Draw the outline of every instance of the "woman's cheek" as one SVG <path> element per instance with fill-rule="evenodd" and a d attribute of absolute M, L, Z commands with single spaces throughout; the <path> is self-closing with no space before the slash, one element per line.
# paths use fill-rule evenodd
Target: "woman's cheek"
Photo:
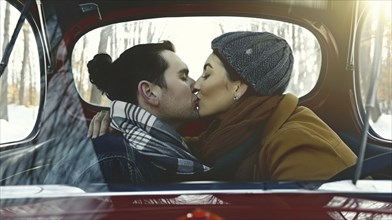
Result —
<path fill-rule="evenodd" d="M 212 103 L 209 103 L 209 97 L 205 95 L 206 94 L 201 92 L 200 94 L 201 96 L 200 95 L 199 106 L 199 113 L 201 117 L 202 117 L 206 116 L 209 110 L 210 104 Z"/>

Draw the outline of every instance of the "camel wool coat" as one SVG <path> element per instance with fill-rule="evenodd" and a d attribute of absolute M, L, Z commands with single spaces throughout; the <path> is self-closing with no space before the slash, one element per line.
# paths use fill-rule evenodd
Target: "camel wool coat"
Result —
<path fill-rule="evenodd" d="M 302 106 L 297 106 L 298 102 L 298 98 L 290 94 L 286 94 L 270 117 L 267 121 L 257 150 L 245 159 L 240 165 L 235 174 L 235 179 L 248 181 L 267 180 L 324 180 L 328 179 L 344 169 L 355 164 L 357 157 L 351 150 L 330 127 L 317 116 L 314 112 L 307 108 Z"/>

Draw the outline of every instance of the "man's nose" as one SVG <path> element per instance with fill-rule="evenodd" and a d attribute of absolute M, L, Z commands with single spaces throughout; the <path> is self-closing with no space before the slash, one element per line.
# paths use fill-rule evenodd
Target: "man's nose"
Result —
<path fill-rule="evenodd" d="M 195 85 L 195 80 L 193 78 L 189 77 L 189 80 L 192 87 L 193 87 L 194 83 Z"/>

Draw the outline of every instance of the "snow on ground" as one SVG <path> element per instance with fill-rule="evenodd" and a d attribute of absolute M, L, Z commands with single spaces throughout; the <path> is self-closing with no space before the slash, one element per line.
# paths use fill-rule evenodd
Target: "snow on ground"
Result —
<path fill-rule="evenodd" d="M 0 121 L 0 143 L 8 142 L 11 141 L 20 140 L 28 136 L 34 127 L 36 120 L 38 112 L 38 107 L 28 108 L 24 106 L 12 104 L 8 106 L 9 121 L 2 119 Z"/>
<path fill-rule="evenodd" d="M 392 139 L 392 115 L 387 115 L 383 114 L 378 120 L 376 123 L 370 122 L 370 124 L 374 131 L 380 135 L 382 137 L 388 139 Z"/>

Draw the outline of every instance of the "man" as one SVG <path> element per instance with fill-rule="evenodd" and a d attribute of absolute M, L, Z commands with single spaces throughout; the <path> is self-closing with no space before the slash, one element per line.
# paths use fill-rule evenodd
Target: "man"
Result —
<path fill-rule="evenodd" d="M 98 54 L 87 64 L 90 77 L 90 81 L 94 84 L 112 101 L 110 107 L 110 118 L 108 113 L 99 113 L 92 122 L 89 128 L 88 136 L 93 138 L 94 148 L 99 160 L 83 170 L 80 174 L 72 179 L 83 181 L 97 181 L 96 172 L 99 167 L 106 182 L 111 183 L 126 183 L 167 182 L 190 178 L 195 174 L 201 174 L 211 170 L 191 154 L 187 146 L 175 129 L 181 126 L 184 122 L 198 118 L 197 105 L 197 97 L 192 93 L 193 85 L 195 81 L 188 76 L 189 71 L 187 66 L 175 53 L 173 44 L 167 40 L 161 43 L 141 44 L 128 49 L 121 54 L 119 58 L 113 61 L 108 54 Z M 98 137 L 97 132 L 103 134 L 109 123 L 116 132 Z M 62 164 L 70 162 L 66 160 Z"/>
<path fill-rule="evenodd" d="M 192 88 L 195 81 L 188 76 L 189 71 L 187 66 L 174 52 L 174 47 L 171 51 L 169 46 L 168 49 L 162 50 L 160 55 L 168 67 L 165 71 L 161 73 L 164 77 L 164 87 L 144 80 L 140 80 L 137 90 L 137 105 L 151 113 L 167 123 L 176 129 L 187 121 L 196 119 L 198 118 L 197 105 L 197 97 L 192 92 Z M 94 138 L 107 133 L 106 129 L 109 127 L 110 119 L 108 112 L 102 111 L 93 117 L 95 118 L 91 122 L 88 132 L 88 137 Z"/>

